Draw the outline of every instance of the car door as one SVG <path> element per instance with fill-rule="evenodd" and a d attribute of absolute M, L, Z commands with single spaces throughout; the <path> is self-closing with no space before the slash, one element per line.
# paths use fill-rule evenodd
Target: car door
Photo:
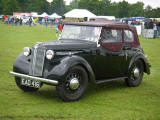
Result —
<path fill-rule="evenodd" d="M 101 33 L 100 45 L 99 50 L 100 48 L 100 54 L 96 56 L 96 66 L 97 64 L 96 71 L 96 77 L 98 77 L 98 79 L 112 78 L 121 77 L 123 76 L 123 70 L 121 70 L 122 65 L 124 57 L 124 55 L 122 49 L 122 29 L 110 29 L 104 28 L 102 34 Z"/>
<path fill-rule="evenodd" d="M 133 49 L 136 48 L 139 44 L 137 41 L 138 38 L 136 37 L 134 32 L 132 30 L 128 29 L 124 29 L 123 31 L 124 41 L 122 47 L 125 54 L 126 60 L 122 62 L 124 62 L 124 64 L 123 69 L 126 75 L 128 71 L 128 67 L 130 63 L 131 59 L 136 51 Z"/>

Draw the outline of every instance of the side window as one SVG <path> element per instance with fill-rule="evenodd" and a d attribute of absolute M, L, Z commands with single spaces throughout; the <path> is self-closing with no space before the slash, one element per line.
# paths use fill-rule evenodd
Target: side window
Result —
<path fill-rule="evenodd" d="M 134 36 L 133 32 L 132 32 L 128 30 L 124 30 L 124 41 L 127 42 L 133 42 L 134 40 Z"/>
<path fill-rule="evenodd" d="M 121 30 L 107 30 L 105 29 L 102 36 L 102 41 L 109 43 L 118 42 L 122 42 L 122 34 Z"/>

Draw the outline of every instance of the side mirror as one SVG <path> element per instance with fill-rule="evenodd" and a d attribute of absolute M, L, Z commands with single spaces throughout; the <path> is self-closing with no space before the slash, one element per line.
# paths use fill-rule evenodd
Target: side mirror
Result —
<path fill-rule="evenodd" d="M 100 41 L 97 41 L 97 47 L 100 47 Z"/>

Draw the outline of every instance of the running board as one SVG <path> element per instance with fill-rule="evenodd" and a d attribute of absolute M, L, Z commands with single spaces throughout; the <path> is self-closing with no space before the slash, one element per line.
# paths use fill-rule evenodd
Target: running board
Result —
<path fill-rule="evenodd" d="M 129 77 L 118 77 L 120 78 L 115 78 L 102 80 L 96 80 L 96 84 L 107 83 L 105 82 L 115 81 L 128 78 Z"/>

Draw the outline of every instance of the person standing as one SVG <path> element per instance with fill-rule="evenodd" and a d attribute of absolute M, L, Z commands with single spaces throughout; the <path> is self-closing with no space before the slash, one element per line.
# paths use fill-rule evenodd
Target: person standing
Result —
<path fill-rule="evenodd" d="M 10 15 L 8 19 L 9 24 L 11 24 L 12 19 Z"/>
<path fill-rule="evenodd" d="M 157 32 L 158 37 L 160 37 L 160 22 L 157 22 L 156 27 L 157 25 L 157 30 L 158 34 Z"/>
<path fill-rule="evenodd" d="M 47 28 L 48 26 L 48 18 L 45 18 L 45 24 Z"/>
<path fill-rule="evenodd" d="M 38 18 L 34 18 L 36 19 L 33 19 L 33 23 L 35 27 L 38 20 Z"/>
<path fill-rule="evenodd" d="M 58 33 L 58 27 L 59 23 L 58 19 L 55 19 L 56 29 L 56 33 Z"/>
<path fill-rule="evenodd" d="M 22 18 L 20 18 L 20 19 L 19 22 L 20 20 L 20 25 L 22 25 Z"/>
<path fill-rule="evenodd" d="M 32 18 L 30 16 L 29 21 L 29 25 L 31 28 L 32 24 Z"/>
<path fill-rule="evenodd" d="M 15 24 L 17 27 L 19 20 L 18 16 L 15 21 Z"/>
<path fill-rule="evenodd" d="M 12 17 L 11 22 L 12 25 L 14 25 L 14 17 Z"/>
<path fill-rule="evenodd" d="M 61 32 L 63 28 L 63 24 L 61 22 L 58 26 L 58 28 Z"/>

